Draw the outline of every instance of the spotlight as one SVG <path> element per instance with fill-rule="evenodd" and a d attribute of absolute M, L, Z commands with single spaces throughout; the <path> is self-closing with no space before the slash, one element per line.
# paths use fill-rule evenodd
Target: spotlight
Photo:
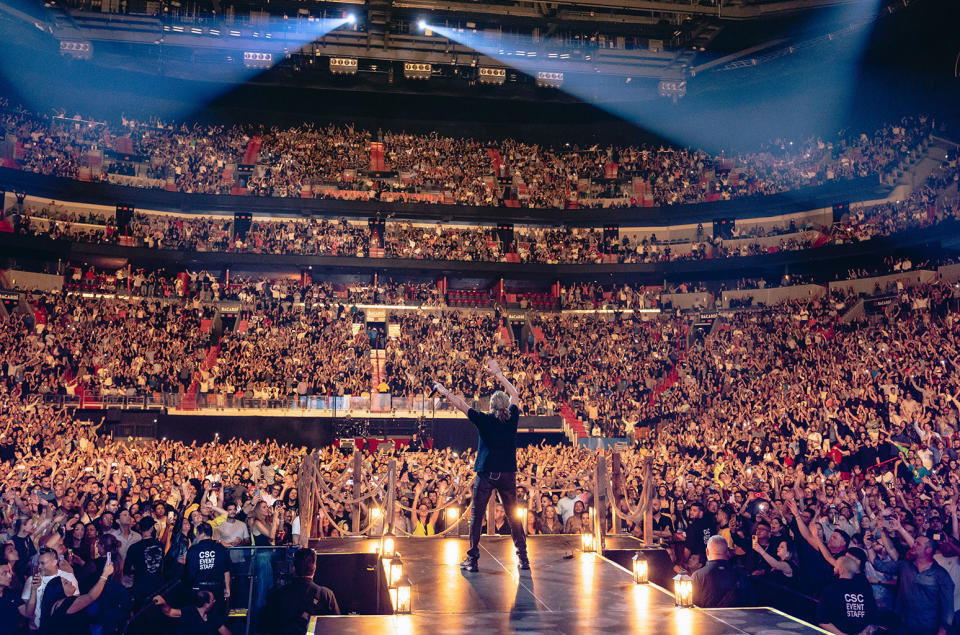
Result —
<path fill-rule="evenodd" d="M 351 24 L 351 25 L 356 23 L 356 15 L 353 13 L 349 13 L 345 16 L 346 22 L 347 24 Z"/>
<path fill-rule="evenodd" d="M 404 77 L 408 79 L 420 79 L 424 80 L 429 79 L 432 75 L 432 65 L 428 63 L 418 63 L 404 62 Z"/>
<path fill-rule="evenodd" d="M 563 85 L 564 74 L 561 72 L 537 72 L 536 85 L 539 87 L 546 87 L 559 88 Z"/>
<path fill-rule="evenodd" d="M 427 26 L 427 22 L 425 21 L 426 20 L 420 19 L 417 24 L 419 30 L 422 31 L 426 30 Z"/>

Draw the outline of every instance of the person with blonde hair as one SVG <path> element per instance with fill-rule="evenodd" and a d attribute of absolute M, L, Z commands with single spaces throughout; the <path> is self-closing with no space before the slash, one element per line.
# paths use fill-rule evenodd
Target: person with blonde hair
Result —
<path fill-rule="evenodd" d="M 520 522 L 511 522 L 517 505 L 516 494 L 516 473 L 517 469 L 516 450 L 516 440 L 519 417 L 519 396 L 517 390 L 503 374 L 497 362 L 491 358 L 485 367 L 498 381 L 504 389 L 492 395 L 490 401 L 491 413 L 484 413 L 470 408 L 462 398 L 453 394 L 438 381 L 433 388 L 455 407 L 465 413 L 470 421 L 478 428 L 479 438 L 475 470 L 477 474 L 473 488 L 470 530 L 470 548 L 460 567 L 467 571 L 478 572 L 479 542 L 485 509 L 492 493 L 498 491 L 506 512 L 506 519 L 516 548 L 520 570 L 529 570 L 524 528 Z"/>

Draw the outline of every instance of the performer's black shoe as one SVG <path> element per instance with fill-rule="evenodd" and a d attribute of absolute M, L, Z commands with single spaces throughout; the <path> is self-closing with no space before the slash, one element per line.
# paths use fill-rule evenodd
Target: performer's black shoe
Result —
<path fill-rule="evenodd" d="M 475 572 L 479 572 L 478 560 L 469 556 L 468 556 L 460 563 L 460 568 L 465 571 Z"/>
<path fill-rule="evenodd" d="M 530 570 L 530 564 L 528 558 L 524 558 L 519 560 L 518 567 L 521 570 Z"/>

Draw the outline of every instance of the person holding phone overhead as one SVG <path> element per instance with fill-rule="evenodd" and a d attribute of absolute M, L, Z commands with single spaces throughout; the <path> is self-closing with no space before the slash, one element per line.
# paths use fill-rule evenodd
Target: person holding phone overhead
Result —
<path fill-rule="evenodd" d="M 490 398 L 491 413 L 480 412 L 468 406 L 462 398 L 453 394 L 438 381 L 433 388 L 455 407 L 467 415 L 468 419 L 477 427 L 479 435 L 477 456 L 475 464 L 476 478 L 474 482 L 470 526 L 470 547 L 461 565 L 464 571 L 478 572 L 479 544 L 483 518 L 488 501 L 494 491 L 499 492 L 504 507 L 507 512 L 505 521 L 509 526 L 516 549 L 520 570 L 530 569 L 523 525 L 518 522 L 511 523 L 516 506 L 517 430 L 519 419 L 519 395 L 516 389 L 504 375 L 496 361 L 491 358 L 485 367 L 503 387 L 503 391 L 496 391 Z"/>
<path fill-rule="evenodd" d="M 60 577 L 64 578 L 72 589 L 71 595 L 79 595 L 77 579 L 73 574 L 59 569 L 59 557 L 55 550 L 45 547 L 40 550 L 38 558 L 38 564 L 33 577 L 28 579 L 21 596 L 25 603 L 21 608 L 22 615 L 29 618 L 30 631 L 38 631 L 41 625 L 41 611 L 47 586 L 54 579 Z M 64 584 L 63 589 L 69 588 Z"/>
<path fill-rule="evenodd" d="M 80 632 L 86 625 L 87 616 L 81 612 L 98 599 L 102 593 L 105 585 L 114 571 L 114 566 L 109 556 L 96 583 L 87 594 L 79 595 L 77 587 L 67 577 L 57 576 L 50 580 L 46 587 L 41 605 L 40 633 L 52 635 L 56 634 Z"/>

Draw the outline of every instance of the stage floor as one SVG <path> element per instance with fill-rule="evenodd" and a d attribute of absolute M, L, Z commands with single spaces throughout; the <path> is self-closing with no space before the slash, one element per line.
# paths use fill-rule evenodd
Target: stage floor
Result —
<path fill-rule="evenodd" d="M 397 550 L 401 553 L 405 570 L 412 584 L 413 614 L 404 616 L 358 616 L 318 617 L 314 633 L 475 633 L 542 632 L 546 633 L 631 632 L 685 635 L 778 634 L 823 632 L 774 610 L 764 608 L 707 610 L 674 608 L 672 595 L 654 585 L 634 585 L 628 571 L 597 554 L 576 552 L 577 536 L 538 536 L 527 538 L 531 571 L 518 571 L 511 537 L 484 537 L 481 541 L 480 572 L 463 572 L 458 568 L 468 546 L 466 539 L 397 539 Z M 315 542 L 318 552 L 374 552 L 377 541 L 368 539 L 336 539 Z M 630 548 L 641 544 L 630 537 L 617 538 L 608 542 L 608 548 Z"/>

